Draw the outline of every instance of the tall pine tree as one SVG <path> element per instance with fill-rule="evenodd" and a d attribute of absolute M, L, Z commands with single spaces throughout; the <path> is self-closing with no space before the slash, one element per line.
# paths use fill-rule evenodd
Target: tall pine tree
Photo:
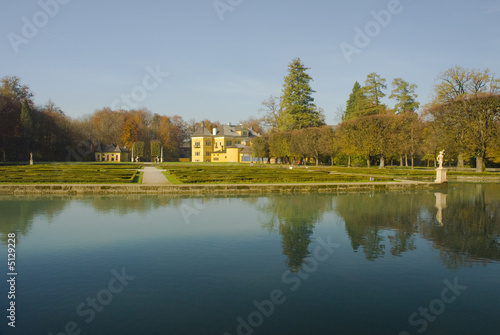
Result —
<path fill-rule="evenodd" d="M 357 117 L 364 116 L 368 106 L 368 101 L 364 93 L 364 90 L 358 82 L 356 81 L 354 85 L 351 93 L 347 102 L 345 112 L 343 116 L 343 121 L 356 118 Z"/>
<path fill-rule="evenodd" d="M 306 72 L 309 69 L 301 62 L 300 57 L 292 60 L 288 67 L 288 75 L 284 78 L 285 80 L 282 91 L 281 114 L 278 119 L 278 130 L 285 131 L 310 127 L 317 127 L 324 124 L 324 117 L 319 109 L 315 105 L 312 95 L 315 91 L 311 88 L 309 83 L 312 79 L 310 75 Z"/>
<path fill-rule="evenodd" d="M 373 72 L 368 75 L 365 82 L 365 86 L 363 87 L 365 94 L 368 99 L 370 105 L 368 109 L 367 115 L 371 115 L 382 114 L 386 109 L 386 105 L 382 104 L 381 99 L 386 95 L 383 90 L 387 89 L 386 79 L 381 77 L 379 74 Z"/>
<path fill-rule="evenodd" d="M 392 83 L 393 89 L 389 98 L 394 99 L 398 102 L 395 106 L 396 113 L 403 113 L 409 111 L 415 112 L 419 107 L 420 103 L 415 100 L 419 96 L 414 92 L 418 85 L 414 84 L 410 84 L 401 78 L 395 78 Z"/>

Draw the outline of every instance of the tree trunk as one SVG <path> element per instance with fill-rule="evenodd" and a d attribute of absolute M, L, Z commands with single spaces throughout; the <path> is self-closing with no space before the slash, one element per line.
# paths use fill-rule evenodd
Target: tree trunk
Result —
<path fill-rule="evenodd" d="M 405 152 L 405 166 L 408 167 L 408 156 Z"/>
<path fill-rule="evenodd" d="M 318 168 L 319 164 L 319 155 L 316 155 L 316 165 Z"/>
<path fill-rule="evenodd" d="M 384 155 L 381 155 L 380 159 L 380 163 L 379 167 L 380 169 L 384 169 L 385 167 L 385 159 Z"/>
<path fill-rule="evenodd" d="M 403 165 L 403 156 L 400 155 L 400 167 L 404 166 Z"/>
<path fill-rule="evenodd" d="M 371 166 L 370 159 L 368 156 L 367 161 L 367 167 L 370 168 Z"/>
<path fill-rule="evenodd" d="M 351 155 L 348 155 L 348 166 L 350 169 L 351 165 Z"/>
<path fill-rule="evenodd" d="M 411 165 L 412 171 L 414 168 L 414 156 L 415 155 L 411 154 Z"/>
<path fill-rule="evenodd" d="M 331 165 L 333 168 L 334 164 L 334 156 L 331 156 Z"/>
<path fill-rule="evenodd" d="M 477 155 L 476 158 L 476 172 L 485 172 L 485 164 L 484 157 L 480 155 Z"/>

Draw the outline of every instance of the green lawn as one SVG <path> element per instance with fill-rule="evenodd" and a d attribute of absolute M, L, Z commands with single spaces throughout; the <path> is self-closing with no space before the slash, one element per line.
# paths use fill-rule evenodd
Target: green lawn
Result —
<path fill-rule="evenodd" d="M 127 164 L 93 163 L 79 164 L 63 164 L 57 163 L 55 164 L 44 164 L 7 166 L 0 166 L 0 183 L 136 183 L 140 182 L 140 174 L 137 170 L 141 168 L 139 165 Z"/>
<path fill-rule="evenodd" d="M 166 164 L 161 167 L 167 171 L 165 174 L 170 181 L 175 184 L 180 183 L 190 184 L 211 183 L 305 183 L 328 182 L 365 182 L 370 181 L 370 176 L 356 175 L 330 174 L 326 171 L 312 171 L 301 168 L 295 168 L 291 170 L 286 167 L 280 168 L 276 166 L 263 165 L 259 166 L 239 165 L 200 165 L 196 164 L 174 165 Z M 393 178 L 385 176 L 375 176 L 372 180 L 378 182 L 389 181 L 393 181 Z"/>

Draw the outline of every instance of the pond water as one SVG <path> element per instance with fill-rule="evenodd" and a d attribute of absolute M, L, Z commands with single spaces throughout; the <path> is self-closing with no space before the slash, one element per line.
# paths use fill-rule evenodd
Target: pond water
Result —
<path fill-rule="evenodd" d="M 0 303 L 3 311 L 0 334 L 122 334 L 400 334 L 499 334 L 500 304 L 500 184 L 454 184 L 441 192 L 425 191 L 206 197 L 131 196 L 53 197 L 0 197 L 1 270 L 7 280 L 7 242 L 9 233 L 16 233 L 15 329 L 8 325 L 9 284 L 4 279 L 0 286 Z"/>

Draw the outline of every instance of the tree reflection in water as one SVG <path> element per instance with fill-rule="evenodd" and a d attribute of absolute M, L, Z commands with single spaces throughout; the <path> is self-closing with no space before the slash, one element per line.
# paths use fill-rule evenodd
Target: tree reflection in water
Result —
<path fill-rule="evenodd" d="M 1 243 L 6 243 L 7 239 L 6 236 L 10 233 L 16 233 L 17 237 L 16 241 L 19 245 L 22 239 L 19 238 L 29 233 L 34 219 L 38 216 L 44 216 L 48 222 L 52 222 L 55 217 L 65 208 L 68 202 L 66 198 L 62 197 L 49 197 L 25 196 L 21 197 L 9 196 L 2 196 L 0 199 L 0 214 L 1 212 L 0 229 Z"/>
<path fill-rule="evenodd" d="M 335 201 L 335 212 L 345 220 L 346 230 L 354 250 L 362 249 L 367 259 L 373 261 L 385 255 L 386 246 L 390 246 L 390 255 L 399 256 L 416 248 L 415 243 L 417 235 L 433 242 L 434 248 L 439 249 L 444 264 L 451 268 L 465 267 L 479 262 L 500 261 L 500 224 L 498 220 L 500 205 L 500 193 L 496 184 L 453 184 L 447 194 L 442 192 L 434 193 L 426 192 L 355 194 L 338 196 Z"/>
<path fill-rule="evenodd" d="M 322 219 L 324 212 L 332 210 L 332 195 L 310 194 L 312 195 L 283 195 L 271 196 L 267 198 L 265 204 L 260 204 L 256 207 L 265 215 L 265 219 L 261 221 L 262 227 L 266 229 L 270 232 L 274 232 L 278 231 L 282 237 L 282 243 L 283 253 L 287 258 L 287 265 L 291 272 L 297 272 L 301 269 L 310 253 L 309 246 L 314 227 Z"/>
<path fill-rule="evenodd" d="M 405 252 L 415 250 L 417 223 L 422 203 L 421 194 L 413 193 L 378 192 L 369 194 L 361 193 L 353 193 L 337 197 L 335 203 L 335 212 L 344 219 L 347 233 L 351 241 L 352 248 L 356 251 L 361 247 L 367 259 L 372 261 L 385 255 L 387 244 L 390 248 L 390 253 L 395 256 L 400 256 Z"/>
<path fill-rule="evenodd" d="M 492 184 L 458 184 L 453 186 L 454 189 L 448 192 L 446 208 L 442 210 L 442 225 L 436 224 L 431 220 L 421 220 L 419 230 L 423 237 L 433 242 L 433 246 L 439 250 L 444 263 L 451 268 L 458 268 L 464 266 L 470 266 L 477 262 L 486 263 L 490 261 L 500 261 L 500 224 L 499 220 L 500 202 L 500 192 L 498 192 L 498 185 Z"/>
<path fill-rule="evenodd" d="M 305 194 L 273 195 L 266 197 L 242 197 L 264 215 L 261 219 L 262 227 L 270 232 L 279 232 L 282 238 L 283 253 L 287 258 L 286 264 L 292 272 L 299 272 L 310 253 L 311 236 L 316 224 L 322 220 L 325 212 L 334 211 L 344 220 L 346 232 L 355 251 L 362 250 L 368 260 L 374 261 L 388 254 L 399 256 L 416 249 L 416 242 L 419 237 L 432 241 L 434 248 L 438 249 L 445 265 L 451 268 L 456 268 L 494 261 L 500 261 L 500 186 L 496 184 L 474 184 L 456 183 L 449 186 L 448 190 L 441 192 L 388 192 L 333 194 Z M 135 212 L 146 214 L 150 211 L 167 206 L 178 207 L 185 197 L 137 196 L 33 197 L 0 197 L 0 212 L 2 216 L 0 227 L 1 241 L 6 241 L 6 234 L 16 232 L 21 236 L 28 234 L 34 219 L 40 215 L 50 222 L 74 199 L 85 205 L 90 205 L 95 211 L 123 215 Z M 208 202 L 211 198 L 202 198 Z"/>

